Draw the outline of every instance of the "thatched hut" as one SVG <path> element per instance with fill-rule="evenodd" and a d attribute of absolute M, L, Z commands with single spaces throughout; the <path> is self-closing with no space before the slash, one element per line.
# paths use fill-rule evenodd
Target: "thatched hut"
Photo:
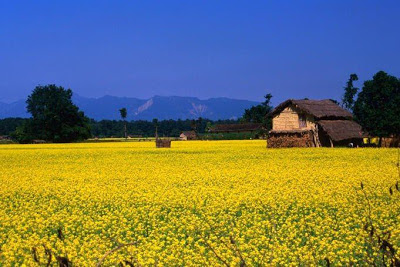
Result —
<path fill-rule="evenodd" d="M 269 133 L 268 143 L 268 147 L 318 147 L 323 146 L 332 147 L 336 146 L 361 145 L 363 136 L 361 126 L 352 120 L 352 114 L 335 103 L 330 100 L 294 100 L 290 99 L 277 106 L 268 116 L 272 116 L 272 129 Z"/>

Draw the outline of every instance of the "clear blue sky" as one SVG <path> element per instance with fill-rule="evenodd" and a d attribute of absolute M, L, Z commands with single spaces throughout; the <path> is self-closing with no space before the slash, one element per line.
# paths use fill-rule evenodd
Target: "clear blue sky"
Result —
<path fill-rule="evenodd" d="M 36 85 L 54 83 L 70 88 L 79 95 L 93 97 L 110 95 L 146 98 L 156 95 L 196 96 L 202 99 L 221 96 L 261 101 L 267 92 L 274 94 L 274 104 L 288 98 L 339 98 L 349 74 L 355 72 L 363 80 L 371 78 L 374 73 L 381 69 L 400 78 L 400 1 L 372 1 L 366 0 L 350 1 L 137 1 L 9 1 L 0 1 L 0 101 L 7 102 L 26 97 Z"/>

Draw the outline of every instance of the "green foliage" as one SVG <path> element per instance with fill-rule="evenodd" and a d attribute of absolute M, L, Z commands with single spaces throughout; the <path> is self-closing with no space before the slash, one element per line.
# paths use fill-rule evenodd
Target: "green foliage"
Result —
<path fill-rule="evenodd" d="M 4 119 L 0 119 L 0 135 L 10 136 L 16 129 L 16 128 L 21 126 L 27 119 L 19 118 L 6 118 Z"/>
<path fill-rule="evenodd" d="M 354 106 L 354 114 L 356 119 L 369 134 L 374 136 L 383 137 L 394 135 L 399 135 L 400 131 L 400 79 L 381 71 L 374 75 L 372 80 L 365 81 L 362 90 L 359 94 Z"/>
<path fill-rule="evenodd" d="M 127 109 L 126 108 L 122 108 L 119 110 L 120 112 L 121 117 L 124 121 L 126 119 L 127 115 Z"/>
<path fill-rule="evenodd" d="M 90 120 L 90 125 L 92 136 L 97 137 L 124 137 L 124 121 L 110 120 L 102 120 L 100 121 Z M 193 126 L 193 120 L 165 120 L 158 122 L 158 119 L 157 122 L 159 132 L 159 136 L 177 137 L 184 131 L 190 131 Z M 8 135 L 13 137 L 18 140 L 23 137 L 27 139 L 25 143 L 38 138 L 32 137 L 28 138 L 27 134 L 25 131 L 21 137 L 22 124 L 29 124 L 31 119 L 15 118 L 6 119 L 0 120 L 0 135 Z M 148 137 L 154 137 L 155 125 L 152 121 L 137 120 L 139 121 L 134 121 L 126 122 L 128 135 Z M 222 120 L 214 121 L 207 119 L 201 119 L 199 118 L 196 123 L 197 124 L 196 128 L 198 133 L 207 133 L 209 128 L 216 124 L 234 124 L 239 122 L 236 120 Z M 216 139 L 224 139 L 225 137 L 220 136 Z M 32 129 L 32 127 L 28 127 L 27 128 Z M 33 135 L 34 132 L 30 133 Z"/>
<path fill-rule="evenodd" d="M 35 134 L 35 130 L 36 128 L 34 124 L 32 123 L 32 119 L 27 119 L 23 121 L 22 125 L 17 127 L 15 131 L 10 134 L 12 138 L 16 140 L 20 143 L 28 143 L 33 142 L 31 141 L 35 139 L 39 139 Z"/>
<path fill-rule="evenodd" d="M 268 130 L 272 128 L 272 118 L 268 117 L 267 114 L 272 111 L 273 108 L 270 103 L 272 96 L 271 94 L 264 95 L 265 101 L 259 105 L 251 107 L 250 109 L 246 109 L 241 120 L 241 122 L 254 123 L 262 123 L 265 127 Z"/>
<path fill-rule="evenodd" d="M 152 122 L 155 128 L 156 127 L 158 126 L 158 119 L 156 118 L 155 117 L 152 121 Z"/>
<path fill-rule="evenodd" d="M 358 80 L 358 76 L 355 74 L 351 74 L 345 88 L 344 87 L 345 91 L 344 94 L 342 98 L 342 103 L 343 107 L 353 112 L 355 100 L 354 99 L 358 91 L 358 88 L 354 87 L 353 82 Z"/>
<path fill-rule="evenodd" d="M 20 127 L 16 131 L 15 136 L 19 142 L 25 143 L 37 139 L 53 142 L 71 142 L 86 139 L 91 136 L 90 131 L 89 120 L 85 117 L 83 112 L 79 111 L 78 107 L 73 104 L 71 99 L 72 95 L 72 91 L 55 85 L 49 85 L 45 86 L 37 86 L 27 100 L 27 111 L 32 114 L 32 119 L 28 120 Z"/>
<path fill-rule="evenodd" d="M 177 137 L 184 131 L 188 131 L 192 130 L 193 124 L 193 120 L 164 120 L 160 121 L 156 120 L 150 121 L 139 120 L 137 121 L 133 121 L 127 122 L 127 129 L 128 135 L 147 137 L 154 137 L 156 124 L 158 128 L 158 135 L 161 137 L 165 136 L 172 137 Z M 91 120 L 91 128 L 93 136 L 100 137 L 124 137 L 122 130 L 124 121 L 106 120 L 97 121 Z M 225 120 L 213 121 L 206 119 L 197 120 L 197 124 L 196 128 L 198 133 L 204 133 L 214 124 L 227 124 L 238 123 L 238 120 Z"/>

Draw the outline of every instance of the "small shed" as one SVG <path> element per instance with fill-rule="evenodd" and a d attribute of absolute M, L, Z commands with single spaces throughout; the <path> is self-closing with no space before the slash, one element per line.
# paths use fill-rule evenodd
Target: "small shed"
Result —
<path fill-rule="evenodd" d="M 197 140 L 198 138 L 198 136 L 196 132 L 194 131 L 185 131 L 180 134 L 180 139 L 183 140 Z"/>
<path fill-rule="evenodd" d="M 350 144 L 354 146 L 362 144 L 364 135 L 361 126 L 352 120 L 353 117 L 351 113 L 341 107 L 337 104 L 330 100 L 296 100 L 290 99 L 277 106 L 268 116 L 272 116 L 272 129 L 269 133 L 267 144 L 268 147 L 323 147 L 346 146 Z"/>

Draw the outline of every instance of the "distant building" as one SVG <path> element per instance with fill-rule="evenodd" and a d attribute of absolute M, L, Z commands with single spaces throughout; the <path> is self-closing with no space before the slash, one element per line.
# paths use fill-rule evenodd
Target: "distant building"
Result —
<path fill-rule="evenodd" d="M 194 131 L 185 131 L 180 134 L 180 139 L 183 140 L 197 140 L 198 138 L 198 136 L 196 132 Z"/>
<path fill-rule="evenodd" d="M 267 144 L 268 147 L 322 147 L 346 146 L 350 145 L 355 146 L 362 144 L 364 135 L 361 126 L 352 120 L 352 114 L 335 103 L 330 100 L 294 100 L 290 99 L 277 106 L 268 116 L 272 116 L 272 129 L 269 133 Z"/>
<path fill-rule="evenodd" d="M 210 127 L 209 132 L 212 133 L 250 133 L 261 130 L 263 128 L 261 123 L 243 123 L 239 124 L 218 124 L 212 127 Z"/>
<path fill-rule="evenodd" d="M 34 139 L 36 140 L 32 140 L 32 143 L 35 144 L 43 144 L 48 143 L 44 140 Z"/>

